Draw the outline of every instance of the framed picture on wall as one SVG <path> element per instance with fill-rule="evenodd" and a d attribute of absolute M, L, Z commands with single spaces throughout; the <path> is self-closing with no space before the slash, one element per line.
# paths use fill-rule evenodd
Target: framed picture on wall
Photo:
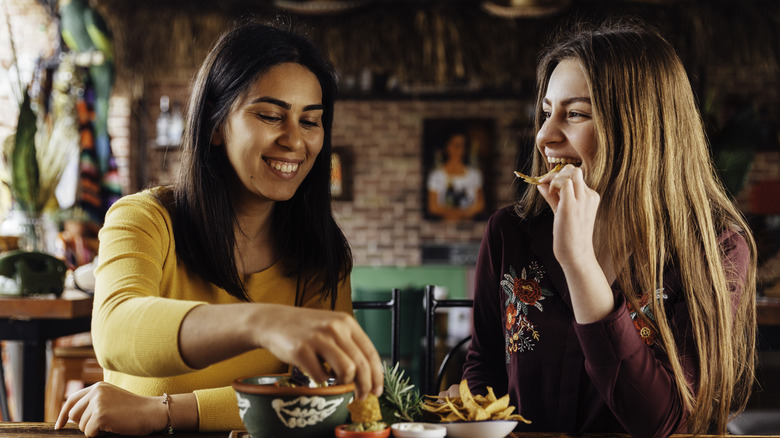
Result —
<path fill-rule="evenodd" d="M 423 128 L 423 197 L 423 206 L 424 218 L 429 220 L 462 221 L 486 220 L 492 208 L 488 204 L 490 197 L 487 189 L 490 185 L 488 166 L 490 162 L 495 126 L 494 119 L 426 119 Z"/>
<path fill-rule="evenodd" d="M 351 148 L 343 146 L 334 147 L 331 157 L 331 194 L 333 199 L 339 201 L 351 201 L 353 196 L 352 192 L 353 164 L 353 158 Z"/>

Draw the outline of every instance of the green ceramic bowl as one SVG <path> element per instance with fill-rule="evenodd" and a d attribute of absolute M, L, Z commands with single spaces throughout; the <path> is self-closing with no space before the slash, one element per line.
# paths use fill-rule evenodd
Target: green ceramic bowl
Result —
<path fill-rule="evenodd" d="M 283 374 L 240 378 L 233 381 L 232 385 L 236 393 L 241 419 L 252 438 L 298 438 L 333 437 L 335 427 L 349 421 L 349 412 L 347 406 L 352 400 L 354 395 L 354 384 L 336 385 L 318 388 L 277 386 L 276 382 L 289 376 Z"/>

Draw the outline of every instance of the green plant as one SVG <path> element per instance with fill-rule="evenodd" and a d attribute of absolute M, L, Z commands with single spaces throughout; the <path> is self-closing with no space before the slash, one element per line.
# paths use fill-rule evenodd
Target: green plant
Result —
<path fill-rule="evenodd" d="M 32 216 L 38 215 L 55 202 L 54 193 L 69 160 L 73 158 L 78 151 L 78 134 L 73 117 L 58 117 L 49 129 L 48 124 L 41 122 L 32 109 L 29 95 L 25 90 L 16 132 L 8 137 L 3 146 L 3 153 L 5 160 L 5 173 L 2 177 L 19 209 Z M 37 128 L 40 123 L 41 129 Z"/>
<path fill-rule="evenodd" d="M 20 100 L 18 121 L 15 132 L 7 137 L 2 145 L 3 164 L 0 168 L 0 179 L 8 188 L 17 208 L 31 217 L 38 216 L 51 207 L 55 210 L 59 207 L 55 195 L 55 191 L 68 164 L 78 156 L 79 148 L 79 135 L 75 113 L 75 98 L 72 87 L 76 82 L 75 67 L 71 59 L 66 56 L 62 60 L 58 69 L 54 74 L 51 95 L 48 102 L 43 102 L 40 95 L 37 101 L 19 77 L 18 89 L 14 90 Z M 11 36 L 12 62 L 15 67 L 17 63 L 15 47 Z M 11 30 L 6 13 L 6 23 L 10 34 Z"/>
<path fill-rule="evenodd" d="M 389 367 L 386 363 L 384 366 L 384 391 L 380 399 L 380 404 L 382 408 L 384 421 L 389 424 L 397 422 L 413 422 L 419 420 L 422 415 L 421 405 L 422 399 L 418 389 L 412 384 L 410 384 L 410 379 L 404 376 L 404 371 L 399 369 L 399 365 L 397 362 L 393 368 Z"/>

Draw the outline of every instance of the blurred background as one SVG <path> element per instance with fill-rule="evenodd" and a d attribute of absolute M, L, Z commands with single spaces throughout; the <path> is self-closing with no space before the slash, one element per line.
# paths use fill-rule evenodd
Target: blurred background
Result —
<path fill-rule="evenodd" d="M 103 211 L 119 196 L 172 181 L 178 168 L 181 125 L 188 84 L 215 37 L 233 21 L 249 15 L 301 24 L 331 58 L 339 74 L 340 97 L 336 105 L 333 140 L 337 152 L 334 209 L 354 252 L 353 295 L 354 299 L 386 299 L 391 288 L 402 288 L 407 298 L 405 335 L 415 343 L 422 336 L 421 287 L 433 283 L 440 298 L 469 298 L 476 253 L 488 213 L 512 202 L 515 170 L 526 169 L 533 141 L 532 125 L 536 58 L 547 40 L 574 18 L 639 17 L 658 27 L 679 51 L 697 95 L 718 168 L 724 183 L 754 228 L 760 249 L 760 295 L 780 298 L 780 3 L 774 0 L 109 0 L 0 0 L 0 140 L 16 131 L 23 88 L 29 85 L 32 103 L 52 121 L 60 117 L 51 97 L 62 94 L 79 134 L 56 179 L 58 187 L 46 209 L 60 238 L 52 246 L 73 268 L 92 262 Z M 427 170 L 440 159 L 430 126 L 475 126 L 472 160 L 483 175 L 484 214 L 450 222 L 427 214 Z M 458 309 L 443 312 L 440 323 L 444 346 L 461 336 L 470 316 Z M 774 326 L 761 333 L 762 347 L 780 349 L 780 335 Z M 413 347 L 404 360 L 415 380 L 419 372 Z M 13 215 L 11 196 L 4 194 L 2 218 Z M 765 378 L 765 388 L 780 388 L 776 371 Z M 780 407 L 780 397 L 764 398 L 755 405 Z M 765 356 L 764 365 L 780 371 L 777 356 Z"/>

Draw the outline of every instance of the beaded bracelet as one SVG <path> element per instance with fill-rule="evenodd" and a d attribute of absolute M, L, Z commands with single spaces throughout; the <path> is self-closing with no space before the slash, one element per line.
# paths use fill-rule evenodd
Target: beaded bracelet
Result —
<path fill-rule="evenodd" d="M 171 415 L 170 411 L 171 397 L 166 393 L 163 394 L 163 399 L 162 403 L 166 405 L 167 415 L 167 425 L 164 432 L 168 435 L 173 435 L 174 431 L 171 424 Z"/>

